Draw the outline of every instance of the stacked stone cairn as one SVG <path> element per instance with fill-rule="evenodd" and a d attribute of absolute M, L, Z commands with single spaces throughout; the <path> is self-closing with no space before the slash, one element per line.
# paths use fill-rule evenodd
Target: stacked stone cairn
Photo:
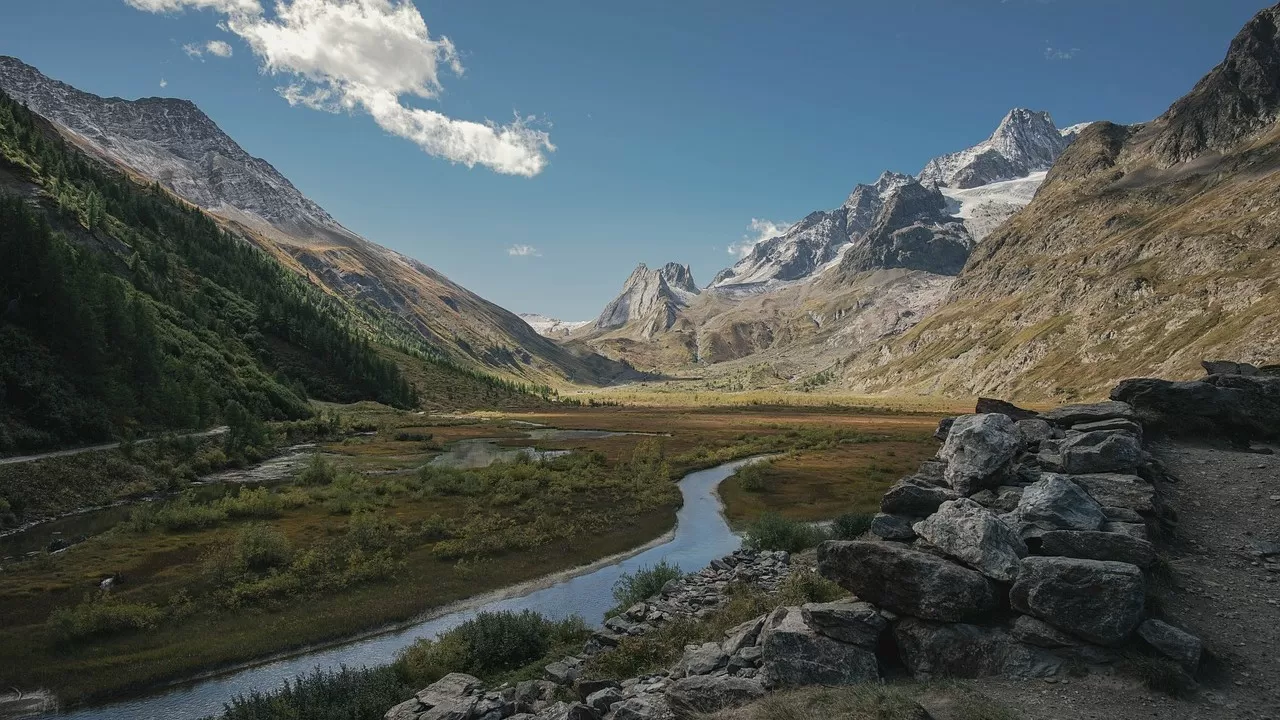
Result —
<path fill-rule="evenodd" d="M 1130 405 L 1117 401 L 1063 407 L 1037 414 L 999 401 L 982 400 L 976 413 L 944 421 L 939 428 L 940 452 L 887 490 L 867 540 L 824 542 L 818 549 L 817 571 L 853 594 L 842 601 L 778 608 L 728 631 L 722 641 L 688 646 L 680 660 L 665 673 L 617 681 L 579 678 L 585 657 L 612 649 L 623 637 L 643 635 L 676 618 L 702 618 L 722 603 L 731 582 L 747 582 L 771 591 L 791 572 L 787 553 L 737 551 L 700 572 L 669 583 L 661 592 L 612 619 L 586 643 L 583 654 L 547 665 L 545 680 L 485 692 L 473 677 L 453 673 L 387 713 L 387 720 L 643 720 L 692 717 L 746 704 L 774 691 L 809 685 L 845 685 L 873 681 L 903 670 L 918 679 L 994 676 L 1029 678 L 1055 676 L 1067 663 L 1093 665 L 1113 662 L 1122 646 L 1139 642 L 1195 673 L 1202 652 L 1199 639 L 1146 613 L 1146 577 L 1157 557 L 1151 538 L 1159 529 L 1159 484 L 1167 479 L 1159 463 L 1143 449 L 1143 428 Z"/>

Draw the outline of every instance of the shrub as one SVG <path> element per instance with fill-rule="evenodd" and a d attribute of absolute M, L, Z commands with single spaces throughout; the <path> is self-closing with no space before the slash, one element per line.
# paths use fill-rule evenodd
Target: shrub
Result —
<path fill-rule="evenodd" d="M 253 524 L 242 528 L 237 534 L 234 547 L 237 558 L 250 570 L 259 571 L 286 566 L 292 558 L 292 549 L 287 539 L 279 530 L 264 524 Z"/>
<path fill-rule="evenodd" d="M 362 550 L 373 551 L 391 548 L 399 548 L 406 540 L 407 530 L 401 522 L 380 512 L 367 511 L 354 513 L 348 521 L 347 537 L 352 545 Z"/>
<path fill-rule="evenodd" d="M 415 687 L 431 683 L 450 672 L 462 672 L 482 676 L 518 669 L 536 660 L 542 660 L 553 647 L 582 642 L 590 632 L 581 618 L 575 616 L 559 621 L 550 620 L 530 609 L 517 613 L 509 611 L 479 613 L 472 619 L 434 639 L 419 640 L 401 652 L 395 663 L 402 677 Z"/>
<path fill-rule="evenodd" d="M 874 515 L 862 513 L 847 513 L 839 516 L 834 520 L 831 530 L 832 539 L 843 540 L 853 540 L 859 538 L 870 530 Z"/>
<path fill-rule="evenodd" d="M 741 467 L 734 476 L 742 490 L 755 493 L 767 491 L 771 485 L 771 464 L 766 462 L 758 462 Z"/>
<path fill-rule="evenodd" d="M 220 507 L 204 504 L 195 503 L 188 497 L 184 496 L 171 501 L 146 504 L 132 510 L 128 519 L 121 526 L 127 530 L 140 533 L 157 528 L 172 532 L 212 527 L 225 520 L 227 516 L 226 511 Z"/>
<path fill-rule="evenodd" d="M 157 626 L 163 618 L 163 612 L 153 605 L 123 602 L 106 592 L 86 596 L 83 602 L 73 607 L 56 608 L 51 614 L 46 624 L 56 641 L 65 643 L 96 636 L 151 629 Z"/>
<path fill-rule="evenodd" d="M 744 543 L 748 547 L 760 550 L 784 550 L 790 552 L 797 552 L 814 546 L 828 538 L 828 534 L 823 530 L 807 523 L 787 519 L 774 512 L 766 512 L 745 532 Z"/>
<path fill-rule="evenodd" d="M 415 689 L 405 685 L 394 667 L 384 666 L 354 669 L 343 667 L 337 671 L 324 671 L 317 668 L 311 675 L 299 676 L 291 683 L 287 681 L 277 690 L 265 693 L 255 691 L 247 696 L 237 695 L 224 709 L 218 720 L 278 720 L 284 718 L 305 718 L 309 720 L 380 720 L 387 709 L 410 696 Z"/>
<path fill-rule="evenodd" d="M 296 478 L 295 482 L 300 485 L 307 486 L 326 486 L 332 483 L 337 477 L 337 472 L 334 464 L 319 454 L 314 454 Z"/>
<path fill-rule="evenodd" d="M 658 593 L 668 581 L 682 577 L 684 573 L 674 564 L 670 564 L 663 560 L 657 564 L 640 568 L 634 573 L 624 573 L 614 584 L 612 590 L 614 599 L 617 603 L 616 610 L 619 612 Z"/>
<path fill-rule="evenodd" d="M 235 495 L 227 495 L 218 500 L 215 506 L 223 510 L 229 516 L 235 518 L 253 518 L 266 519 L 277 518 L 281 515 L 283 503 L 281 498 L 266 488 L 243 488 Z"/>

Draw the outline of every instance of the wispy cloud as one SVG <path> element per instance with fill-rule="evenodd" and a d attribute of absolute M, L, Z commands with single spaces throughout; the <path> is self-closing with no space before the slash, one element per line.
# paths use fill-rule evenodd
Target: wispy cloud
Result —
<path fill-rule="evenodd" d="M 205 47 L 206 51 L 212 55 L 223 58 L 227 58 L 232 56 L 233 50 L 230 44 L 224 41 L 218 40 L 208 41 Z"/>
<path fill-rule="evenodd" d="M 729 254 L 741 258 L 749 254 L 754 246 L 766 240 L 783 235 L 792 223 L 776 223 L 765 219 L 753 218 L 748 225 L 748 230 L 739 241 L 732 243 L 726 248 Z"/>
<path fill-rule="evenodd" d="M 410 0 L 280 0 L 274 4 L 274 16 L 268 16 L 259 0 L 123 0 L 134 8 L 157 13 L 209 8 L 225 17 L 219 25 L 245 41 L 259 60 L 264 72 L 285 78 L 278 92 L 289 103 L 331 112 L 366 112 L 383 130 L 412 141 L 428 154 L 471 167 L 479 164 L 500 173 L 532 177 L 544 169 L 554 148 L 545 121 L 517 114 L 508 124 L 462 120 L 406 104 L 405 97 L 436 99 L 444 89 L 439 77 L 444 69 L 460 77 L 464 71 L 458 51 L 448 37 L 431 35 L 421 14 Z"/>
<path fill-rule="evenodd" d="M 165 78 L 161 78 L 159 82 L 159 86 L 162 88 L 166 88 L 168 84 L 167 80 Z"/>
<path fill-rule="evenodd" d="M 507 255 L 521 257 L 540 257 L 541 253 L 538 249 L 530 245 L 524 244 L 515 244 L 507 249 Z"/>
<path fill-rule="evenodd" d="M 1064 49 L 1047 46 L 1044 51 L 1044 55 L 1047 60 L 1054 61 L 1064 61 L 1074 59 L 1081 50 L 1077 48 Z"/>

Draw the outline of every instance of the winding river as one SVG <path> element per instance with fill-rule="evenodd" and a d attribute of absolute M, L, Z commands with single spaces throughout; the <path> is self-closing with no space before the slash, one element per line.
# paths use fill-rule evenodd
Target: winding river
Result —
<path fill-rule="evenodd" d="M 675 529 L 666 536 L 626 556 L 609 559 L 539 581 L 531 582 L 453 606 L 446 612 L 399 629 L 231 671 L 120 702 L 85 708 L 48 718 L 87 720 L 192 720 L 220 712 L 224 703 L 237 695 L 272 690 L 288 680 L 317 668 L 372 666 L 390 662 L 398 651 L 422 637 L 431 637 L 455 627 L 481 611 L 532 609 L 554 619 L 576 614 L 597 625 L 613 604 L 612 586 L 621 575 L 665 560 L 688 572 L 699 570 L 713 560 L 737 549 L 741 539 L 728 528 L 716 490 L 719 483 L 743 465 L 756 460 L 751 457 L 688 474 L 679 483 L 683 498 Z"/>

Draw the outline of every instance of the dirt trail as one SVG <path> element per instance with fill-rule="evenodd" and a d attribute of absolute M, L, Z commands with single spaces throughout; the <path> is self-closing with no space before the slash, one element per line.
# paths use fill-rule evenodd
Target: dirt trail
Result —
<path fill-rule="evenodd" d="M 1204 446 L 1162 444 L 1151 448 L 1180 482 L 1165 486 L 1165 502 L 1178 514 L 1174 537 L 1164 539 L 1162 551 L 1174 570 L 1172 587 L 1157 588 L 1156 596 L 1165 618 L 1203 639 L 1207 657 L 1200 677 L 1201 689 L 1187 701 L 1152 692 L 1127 677 L 1094 675 L 1055 681 L 982 681 L 979 688 L 1031 720 L 1166 718 L 1170 720 L 1280 720 L 1280 555 L 1271 555 L 1280 541 L 1280 457 Z"/>
<path fill-rule="evenodd" d="M 18 464 L 54 458 L 72 456 L 89 452 L 95 452 L 115 449 L 121 446 L 123 442 L 115 442 L 95 445 L 23 456 L 0 458 L 0 465 Z M 202 438 L 216 436 L 224 434 L 230 429 L 226 426 L 220 426 L 209 430 L 176 436 L 178 438 Z M 148 438 L 135 441 L 135 444 L 142 444 L 154 442 L 157 438 Z"/>

